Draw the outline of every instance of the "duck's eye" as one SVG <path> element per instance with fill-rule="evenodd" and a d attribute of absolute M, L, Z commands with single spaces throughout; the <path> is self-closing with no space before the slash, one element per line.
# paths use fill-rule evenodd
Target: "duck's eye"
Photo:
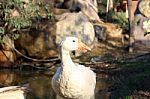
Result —
<path fill-rule="evenodd" d="M 75 42 L 75 40 L 72 41 Z"/>

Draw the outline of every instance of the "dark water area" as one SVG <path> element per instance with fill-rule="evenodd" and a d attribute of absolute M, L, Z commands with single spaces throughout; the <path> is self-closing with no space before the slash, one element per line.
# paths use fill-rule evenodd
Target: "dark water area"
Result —
<path fill-rule="evenodd" d="M 11 70 L 0 70 L 0 87 L 16 85 L 22 86 L 21 85 L 27 84 L 31 90 L 30 91 L 32 92 L 28 92 L 27 97 L 27 99 L 58 99 L 54 92 L 53 91 L 51 87 L 51 79 L 54 73 L 54 71 L 48 71 L 44 72 L 38 71 L 29 71 Z M 109 92 L 107 92 L 107 88 L 111 85 L 112 85 L 113 81 L 108 76 L 108 75 L 101 74 L 97 74 L 97 82 L 95 94 L 96 95 L 96 99 L 109 99 Z"/>
<path fill-rule="evenodd" d="M 93 69 L 96 74 L 97 80 L 95 94 L 95 99 L 150 99 L 150 82 L 149 84 L 150 78 L 150 65 L 149 61 L 145 62 L 138 61 L 133 62 L 127 61 L 129 62 L 119 62 L 111 63 L 109 67 L 109 64 L 108 67 L 93 66 Z M 17 69 L 11 69 L 13 70 L 7 69 L 0 69 L 0 87 L 11 86 L 19 85 L 20 86 L 24 85 L 28 85 L 31 90 L 27 94 L 27 98 L 25 99 L 63 99 L 59 97 L 53 92 L 51 85 L 51 80 L 56 70 L 56 67 L 54 66 L 55 67 L 48 70 L 36 70 L 32 68 L 26 68 L 28 67 Z"/>

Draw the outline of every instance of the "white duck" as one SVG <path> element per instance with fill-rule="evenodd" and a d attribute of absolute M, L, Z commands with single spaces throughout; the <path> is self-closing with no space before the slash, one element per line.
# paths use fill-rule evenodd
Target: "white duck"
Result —
<path fill-rule="evenodd" d="M 28 89 L 26 87 L 14 86 L 8 86 L 10 87 L 6 87 L 0 88 L 0 99 L 25 99 L 26 95 L 25 96 L 25 91 Z"/>
<path fill-rule="evenodd" d="M 91 50 L 91 49 L 81 42 L 78 38 L 74 37 L 66 37 L 61 43 L 60 45 L 61 49 L 61 58 L 62 64 L 61 62 L 61 67 L 58 68 L 55 74 L 52 79 L 52 87 L 56 94 L 64 98 L 75 99 L 94 99 L 94 93 L 96 82 L 96 74 L 88 67 L 82 66 L 84 65 L 75 64 L 72 60 L 70 56 L 70 51 L 77 50 Z"/>

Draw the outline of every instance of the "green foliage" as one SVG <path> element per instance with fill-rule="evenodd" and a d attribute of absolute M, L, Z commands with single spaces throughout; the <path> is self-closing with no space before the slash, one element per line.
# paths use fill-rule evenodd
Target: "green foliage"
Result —
<path fill-rule="evenodd" d="M 129 29 L 129 23 L 127 18 L 126 18 L 124 13 L 122 12 L 118 12 L 116 16 L 115 22 L 121 26 L 125 31 L 128 31 Z"/>
<path fill-rule="evenodd" d="M 4 29 L 3 27 L 0 27 L 0 34 L 3 35 L 5 30 Z"/>
<path fill-rule="evenodd" d="M 3 36 L 5 31 L 3 27 L 0 27 L 0 43 L 4 42 L 3 41 L 3 37 L 2 34 Z"/>
<path fill-rule="evenodd" d="M 109 10 L 108 14 L 108 16 L 106 12 L 107 0 L 98 0 L 98 2 L 102 2 L 99 4 L 99 9 L 98 7 L 99 11 L 100 18 L 105 19 L 103 20 L 108 19 L 106 20 L 110 22 L 117 23 L 119 26 L 120 24 L 120 27 L 124 29 L 126 31 L 130 30 L 129 29 L 129 25 L 128 20 L 125 16 L 125 13 L 123 12 L 114 12 L 113 8 L 112 10 Z M 121 0 L 113 0 L 115 6 L 121 5 L 119 4 L 123 1 Z M 107 19 L 106 17 L 107 15 Z"/>
<path fill-rule="evenodd" d="M 115 3 L 121 3 L 122 0 L 115 0 Z"/>
<path fill-rule="evenodd" d="M 51 11 L 50 10 L 50 4 L 48 4 L 43 0 L 1 0 L 0 3 L 0 32 L 0 38 L 3 38 L 5 34 L 6 35 L 10 36 L 15 39 L 18 38 L 18 33 L 21 29 L 28 28 L 32 27 L 33 22 L 35 22 L 44 18 L 51 19 L 52 15 Z M 1 14 L 1 13 L 5 13 L 3 14 Z"/>
<path fill-rule="evenodd" d="M 107 5 L 108 0 L 98 0 L 96 1 L 101 2 L 105 5 Z M 117 4 L 121 3 L 122 0 L 113 0 L 113 2 Z"/>
<path fill-rule="evenodd" d="M 125 96 L 124 99 L 132 99 L 132 96 Z"/>

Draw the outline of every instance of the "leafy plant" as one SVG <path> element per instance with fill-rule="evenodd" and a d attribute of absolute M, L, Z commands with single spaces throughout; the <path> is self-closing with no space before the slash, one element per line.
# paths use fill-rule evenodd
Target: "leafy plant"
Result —
<path fill-rule="evenodd" d="M 0 34 L 4 34 L 4 28 L 2 27 L 0 27 Z"/>
<path fill-rule="evenodd" d="M 122 12 L 118 12 L 116 15 L 116 23 L 120 25 L 125 31 L 128 31 L 129 29 L 129 23 L 127 18 L 126 18 L 124 13 Z"/>
<path fill-rule="evenodd" d="M 6 35 L 14 39 L 17 39 L 19 36 L 19 31 L 26 28 L 31 28 L 33 23 L 44 18 L 50 19 L 52 18 L 52 14 L 50 10 L 50 4 L 48 4 L 43 0 L 1 0 L 0 3 L 0 39 L 1 39 Z"/>

